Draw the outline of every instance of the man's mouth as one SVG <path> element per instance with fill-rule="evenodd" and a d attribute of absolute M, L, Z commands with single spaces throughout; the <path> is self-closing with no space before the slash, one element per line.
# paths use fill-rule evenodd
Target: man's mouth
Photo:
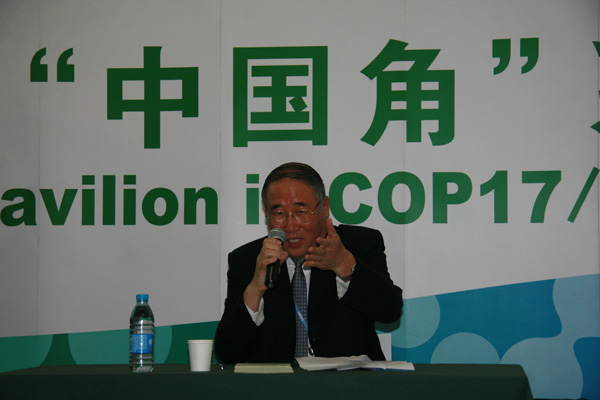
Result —
<path fill-rule="evenodd" d="M 298 238 L 294 238 L 292 239 L 288 239 L 288 242 L 291 244 L 295 244 L 300 242 L 302 240 Z"/>

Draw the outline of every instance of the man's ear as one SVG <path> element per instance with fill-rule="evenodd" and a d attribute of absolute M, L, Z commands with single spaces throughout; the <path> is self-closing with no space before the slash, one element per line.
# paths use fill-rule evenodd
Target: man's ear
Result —
<path fill-rule="evenodd" d="M 323 200 L 323 207 L 327 218 L 329 218 L 329 197 L 327 196 L 325 196 Z"/>

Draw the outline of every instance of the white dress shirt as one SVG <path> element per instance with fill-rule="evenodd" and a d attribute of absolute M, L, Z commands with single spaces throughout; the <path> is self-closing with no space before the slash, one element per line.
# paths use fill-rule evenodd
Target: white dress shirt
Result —
<path fill-rule="evenodd" d="M 246 307 L 252 319 L 257 326 L 260 326 L 264 321 L 264 300 L 265 299 L 261 298 L 258 311 L 255 312 L 246 305 Z M 351 281 L 345 282 L 338 276 L 336 276 L 337 293 L 338 299 L 344 296 L 349 286 L 350 282 Z M 292 259 L 290 257 L 285 261 L 288 269 L 288 274 L 291 282 L 293 278 L 295 271 L 295 265 Z M 311 268 L 302 268 L 306 278 L 307 294 L 307 299 L 309 291 L 311 272 Z"/>

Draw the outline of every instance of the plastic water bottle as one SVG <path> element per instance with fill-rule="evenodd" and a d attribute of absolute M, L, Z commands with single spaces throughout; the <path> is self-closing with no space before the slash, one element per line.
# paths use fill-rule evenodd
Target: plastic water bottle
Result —
<path fill-rule="evenodd" d="M 129 363 L 131 372 L 149 372 L 153 371 L 154 357 L 153 358 L 154 338 L 154 318 L 153 313 L 148 303 L 148 294 L 137 294 L 136 297 L 137 302 L 130 316 L 130 359 Z"/>

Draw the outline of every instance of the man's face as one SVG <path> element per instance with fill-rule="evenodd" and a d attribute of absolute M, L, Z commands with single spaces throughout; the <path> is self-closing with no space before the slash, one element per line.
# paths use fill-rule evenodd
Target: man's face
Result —
<path fill-rule="evenodd" d="M 308 248 L 315 245 L 317 237 L 326 237 L 326 221 L 329 216 L 329 199 L 325 197 L 321 206 L 312 189 L 300 181 L 286 178 L 272 183 L 267 188 L 266 197 L 267 201 L 266 210 L 268 215 L 275 211 L 281 211 L 285 213 L 289 213 L 299 210 L 315 211 L 313 215 L 308 214 L 308 222 L 300 223 L 288 214 L 284 221 L 280 223 L 274 222 L 272 217 L 268 219 L 269 229 L 278 228 L 285 230 L 287 240 L 283 247 L 291 258 L 303 258 L 308 253 Z"/>

